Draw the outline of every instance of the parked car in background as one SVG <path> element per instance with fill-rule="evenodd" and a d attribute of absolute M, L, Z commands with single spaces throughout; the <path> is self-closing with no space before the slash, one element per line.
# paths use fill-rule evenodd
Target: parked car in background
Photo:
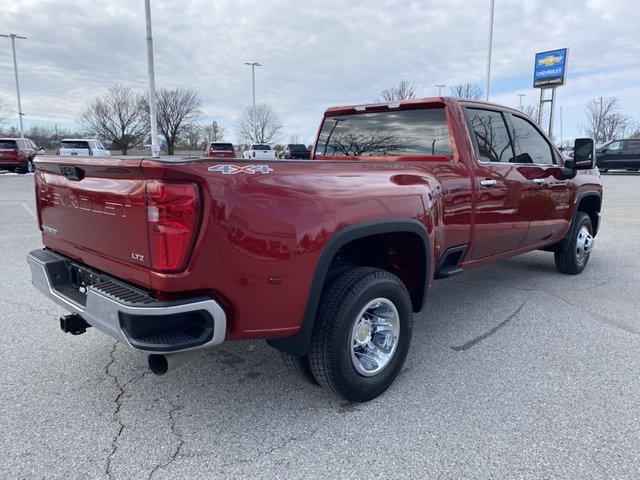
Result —
<path fill-rule="evenodd" d="M 62 139 L 59 151 L 59 156 L 88 156 L 107 157 L 111 156 L 110 151 L 103 145 L 101 141 L 94 139 Z"/>
<path fill-rule="evenodd" d="M 310 153 L 306 146 L 302 144 L 288 144 L 285 148 L 280 155 L 280 158 L 287 159 L 310 159 Z"/>
<path fill-rule="evenodd" d="M 610 141 L 599 147 L 596 151 L 596 164 L 601 172 L 607 172 L 608 170 L 621 169 L 631 171 L 640 171 L 640 139 L 621 139 Z"/>
<path fill-rule="evenodd" d="M 254 159 L 267 160 L 276 159 L 276 155 L 275 150 L 272 150 L 270 146 L 265 144 L 255 144 L 250 147 L 250 149 L 243 152 L 243 158 L 248 159 Z"/>
<path fill-rule="evenodd" d="M 21 173 L 33 172 L 35 168 L 33 160 L 40 150 L 31 139 L 21 138 L 0 138 L 0 168 Z"/>
<path fill-rule="evenodd" d="M 204 156 L 207 157 L 235 158 L 235 151 L 233 146 L 231 143 L 215 142 L 210 142 L 204 151 Z"/>

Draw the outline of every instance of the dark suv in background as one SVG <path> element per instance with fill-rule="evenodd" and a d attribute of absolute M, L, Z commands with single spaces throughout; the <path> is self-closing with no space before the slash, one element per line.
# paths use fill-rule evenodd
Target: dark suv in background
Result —
<path fill-rule="evenodd" d="M 0 138 L 0 169 L 5 169 L 19 173 L 24 173 L 36 171 L 33 160 L 40 151 L 33 141 L 23 138 Z"/>
<path fill-rule="evenodd" d="M 302 144 L 288 144 L 285 148 L 280 155 L 280 158 L 287 159 L 310 159 L 310 153 L 306 146 Z"/>
<path fill-rule="evenodd" d="M 611 169 L 621 169 L 631 171 L 640 171 L 640 139 L 621 139 L 619 140 L 613 140 L 599 147 L 596 151 L 596 164 L 601 172 L 606 172 Z"/>

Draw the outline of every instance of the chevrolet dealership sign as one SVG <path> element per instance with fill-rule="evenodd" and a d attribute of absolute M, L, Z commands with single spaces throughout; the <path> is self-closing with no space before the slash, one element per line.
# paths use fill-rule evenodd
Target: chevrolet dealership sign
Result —
<path fill-rule="evenodd" d="M 562 49 L 536 53 L 535 58 L 533 88 L 549 88 L 559 86 L 565 84 L 565 75 L 567 60 L 567 48 Z"/>

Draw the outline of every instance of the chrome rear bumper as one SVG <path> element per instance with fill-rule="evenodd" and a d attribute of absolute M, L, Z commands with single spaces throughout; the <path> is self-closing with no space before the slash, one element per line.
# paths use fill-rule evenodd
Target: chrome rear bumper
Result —
<path fill-rule="evenodd" d="M 46 249 L 29 252 L 27 259 L 31 272 L 33 285 L 52 300 L 70 312 L 78 314 L 90 325 L 117 340 L 126 343 L 135 349 L 148 353 L 172 353 L 210 347 L 224 341 L 226 333 L 226 315 L 221 306 L 212 298 L 199 298 L 180 301 L 158 301 L 145 292 Z M 80 290 L 73 280 L 74 268 L 90 282 Z"/>

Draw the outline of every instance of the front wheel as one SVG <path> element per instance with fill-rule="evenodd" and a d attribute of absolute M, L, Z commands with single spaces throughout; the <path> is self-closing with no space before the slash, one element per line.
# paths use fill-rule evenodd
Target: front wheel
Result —
<path fill-rule="evenodd" d="M 575 275 L 580 273 L 586 266 L 594 245 L 593 230 L 592 224 L 589 215 L 584 212 L 578 212 L 574 222 L 569 240 L 568 247 L 562 251 L 555 252 L 555 264 L 558 272 Z"/>
<path fill-rule="evenodd" d="M 393 382 L 400 371 L 407 355 L 411 341 L 413 317 L 410 297 L 402 281 L 394 275 L 384 270 L 364 267 L 357 267 L 339 275 L 323 293 L 317 318 L 314 327 L 309 358 L 313 375 L 320 385 L 348 400 L 362 402 L 373 399 L 385 391 Z"/>
<path fill-rule="evenodd" d="M 28 173 L 34 173 L 36 169 L 33 159 L 29 159 L 27 163 L 27 167 L 26 168 Z"/>

